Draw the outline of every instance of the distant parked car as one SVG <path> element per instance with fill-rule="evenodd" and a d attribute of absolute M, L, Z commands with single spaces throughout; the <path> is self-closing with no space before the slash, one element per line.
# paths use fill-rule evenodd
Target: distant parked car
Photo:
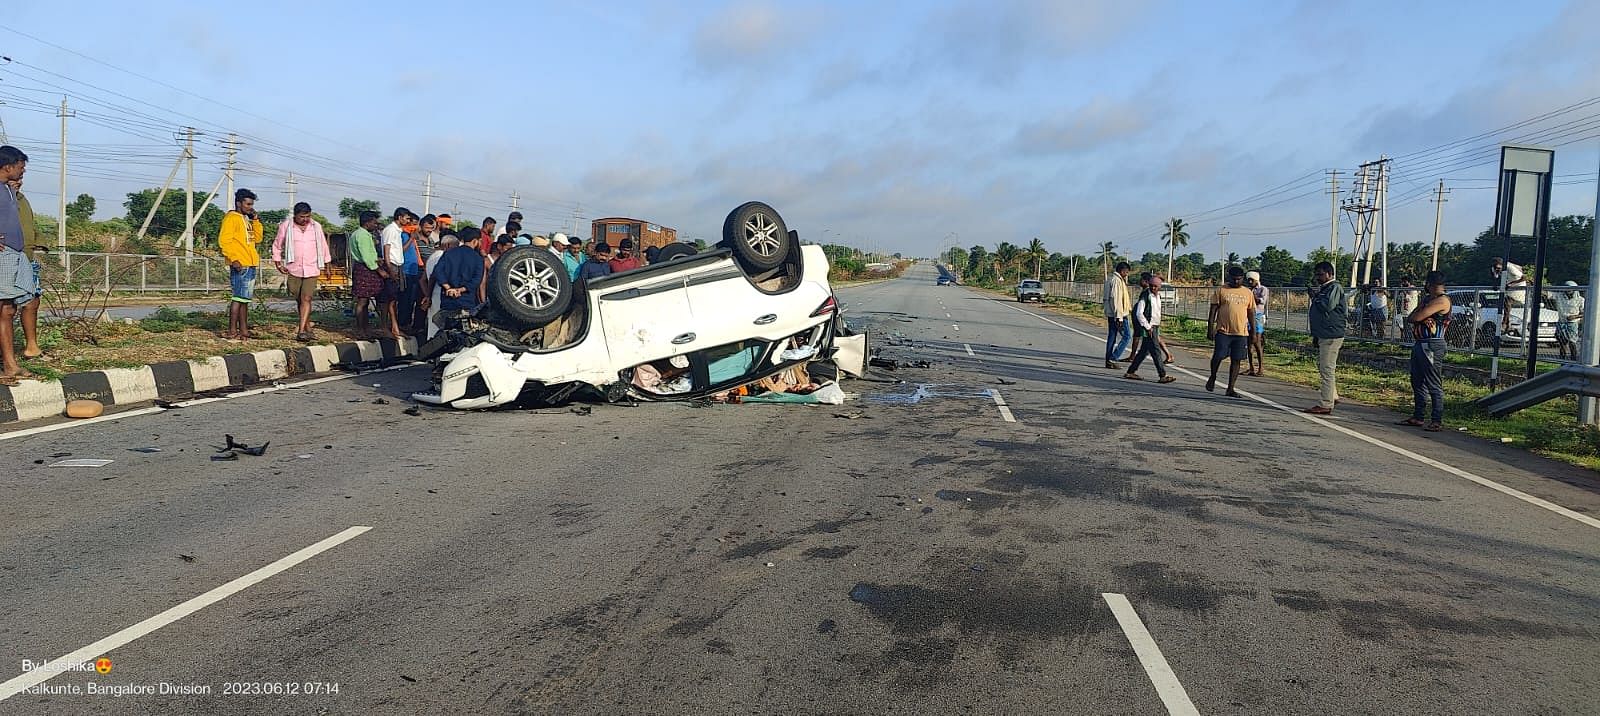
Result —
<path fill-rule="evenodd" d="M 1502 333 L 1501 294 L 1497 291 L 1455 291 L 1448 294 L 1452 302 L 1452 319 L 1445 336 L 1449 345 L 1491 347 L 1498 341 L 1503 345 L 1522 345 L 1524 341 L 1525 306 L 1509 307 L 1509 324 Z M 1541 344 L 1554 344 L 1559 315 L 1547 299 L 1541 307 L 1538 316 L 1537 340 Z"/>
<path fill-rule="evenodd" d="M 1016 288 L 1016 301 L 1022 302 L 1031 300 L 1042 303 L 1045 296 L 1044 288 L 1041 281 L 1025 279 L 1020 282 Z"/>
<path fill-rule="evenodd" d="M 956 279 L 954 277 L 946 275 L 940 275 L 936 281 L 936 286 L 940 286 L 953 285 L 957 283 Z"/>

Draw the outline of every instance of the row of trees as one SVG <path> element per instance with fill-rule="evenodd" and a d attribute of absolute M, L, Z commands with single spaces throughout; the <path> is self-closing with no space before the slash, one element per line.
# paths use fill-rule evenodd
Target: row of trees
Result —
<path fill-rule="evenodd" d="M 1009 285 L 1025 277 L 1052 280 L 1101 280 L 1118 261 L 1128 261 L 1135 271 L 1157 272 L 1180 284 L 1197 285 L 1216 283 L 1225 265 L 1198 252 L 1178 253 L 1190 240 L 1183 220 L 1174 217 L 1167 223 L 1162 236 L 1164 252 L 1146 252 L 1137 258 L 1124 253 L 1111 241 L 1100 243 L 1093 256 L 1049 252 L 1037 237 L 1025 247 L 1002 241 L 992 249 L 981 245 L 951 249 L 945 259 L 970 282 Z M 1346 250 L 1334 257 L 1325 247 L 1313 250 L 1302 260 L 1287 250 L 1271 244 L 1254 256 L 1228 255 L 1226 264 L 1260 272 L 1264 283 L 1270 286 L 1309 286 L 1313 266 L 1322 260 L 1333 262 L 1340 281 L 1347 281 L 1356 257 Z M 1593 216 L 1569 215 L 1550 219 L 1546 282 L 1555 283 L 1568 280 L 1587 283 L 1593 233 Z M 1494 257 L 1507 255 L 1505 242 L 1486 229 L 1471 243 L 1441 243 L 1438 266 L 1450 283 L 1458 285 L 1484 285 L 1492 282 L 1487 270 Z M 1419 283 L 1432 266 L 1432 242 L 1390 244 L 1388 260 L 1389 282 L 1397 285 L 1403 277 L 1411 277 Z M 1513 241 L 1509 256 L 1532 274 L 1535 244 L 1530 238 Z M 1381 280 L 1382 252 L 1374 252 L 1370 273 L 1372 281 Z"/>

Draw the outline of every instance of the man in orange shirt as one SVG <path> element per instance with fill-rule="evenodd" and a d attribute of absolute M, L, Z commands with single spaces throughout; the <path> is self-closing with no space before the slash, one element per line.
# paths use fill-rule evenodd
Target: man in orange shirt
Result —
<path fill-rule="evenodd" d="M 1249 344 L 1256 330 L 1252 319 L 1255 309 L 1255 297 L 1251 290 L 1242 286 L 1245 271 L 1240 267 L 1232 266 L 1227 269 L 1227 285 L 1217 290 L 1210 307 L 1207 334 L 1214 344 L 1210 376 L 1205 386 L 1207 391 L 1214 391 L 1219 367 L 1224 357 L 1231 357 L 1231 362 L 1226 395 L 1236 397 L 1235 386 L 1240 370 L 1240 363 L 1247 358 Z"/>

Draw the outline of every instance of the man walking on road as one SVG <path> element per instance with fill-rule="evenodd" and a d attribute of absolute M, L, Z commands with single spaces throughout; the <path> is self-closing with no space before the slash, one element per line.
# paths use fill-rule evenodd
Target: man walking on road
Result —
<path fill-rule="evenodd" d="M 253 338 L 249 331 L 248 317 L 260 259 L 257 245 L 263 238 L 263 228 L 254 207 L 257 196 L 250 190 L 241 188 L 235 192 L 235 208 L 224 215 L 218 234 L 218 247 L 230 268 L 231 298 L 230 302 L 228 338 L 232 340 L 245 340 Z"/>
<path fill-rule="evenodd" d="M 1252 324 L 1254 329 L 1249 348 L 1249 376 L 1263 376 L 1265 368 L 1264 357 L 1264 333 L 1266 324 L 1269 289 L 1261 283 L 1260 274 L 1254 270 L 1246 273 L 1244 286 L 1251 290 L 1254 298 L 1254 309 L 1252 313 Z"/>
<path fill-rule="evenodd" d="M 1327 261 L 1321 261 L 1314 266 L 1314 278 L 1317 285 L 1313 292 L 1309 308 L 1309 325 L 1314 347 L 1317 352 L 1320 388 L 1320 403 L 1304 410 L 1309 414 L 1330 415 L 1338 401 L 1336 373 L 1339 352 L 1345 337 L 1347 311 L 1344 290 L 1334 279 L 1334 265 Z"/>
<path fill-rule="evenodd" d="M 1161 315 L 1160 289 L 1162 280 L 1148 272 L 1141 274 L 1141 285 L 1147 286 L 1132 308 L 1133 319 L 1137 324 L 1143 336 L 1143 342 L 1137 351 L 1124 378 L 1138 380 L 1142 379 L 1137 372 L 1144 359 L 1148 356 L 1156 368 L 1159 378 L 1158 382 L 1163 384 L 1174 382 L 1175 378 L 1167 374 L 1164 364 L 1164 357 L 1159 338 L 1159 330 Z"/>
<path fill-rule="evenodd" d="M 1130 271 L 1128 262 L 1118 262 L 1115 267 L 1115 272 L 1108 276 L 1103 287 L 1103 306 L 1108 325 L 1105 359 L 1105 368 L 1117 368 L 1116 361 L 1131 339 L 1131 331 L 1128 321 L 1130 310 L 1130 303 L 1126 278 Z"/>
<path fill-rule="evenodd" d="M 287 278 L 287 294 L 297 302 L 299 322 L 295 339 L 307 343 L 313 339 L 310 316 L 313 301 L 318 289 L 318 279 L 323 267 L 332 261 L 331 253 L 321 224 L 312 219 L 312 209 L 307 202 L 299 202 L 293 208 L 292 221 L 281 222 L 271 249 L 271 255 L 275 268 Z"/>
<path fill-rule="evenodd" d="M 1249 343 L 1254 335 L 1253 315 L 1254 309 L 1254 296 L 1251 290 L 1243 287 L 1244 270 L 1236 265 L 1228 268 L 1226 286 L 1218 289 L 1212 301 L 1208 318 L 1208 336 L 1214 344 L 1210 376 L 1205 386 L 1207 391 L 1214 391 L 1218 370 L 1225 357 L 1231 359 L 1226 395 L 1238 398 L 1235 387 L 1241 364 L 1247 357 Z"/>

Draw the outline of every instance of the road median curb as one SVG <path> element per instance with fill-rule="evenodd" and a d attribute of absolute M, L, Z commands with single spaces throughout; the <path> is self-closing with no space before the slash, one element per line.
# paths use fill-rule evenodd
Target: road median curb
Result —
<path fill-rule="evenodd" d="M 325 344 L 208 357 L 201 359 L 165 362 L 130 368 L 117 368 L 64 374 L 58 381 L 25 380 L 14 386 L 0 386 L 0 425 L 62 415 L 69 400 L 94 400 L 108 406 L 132 404 L 157 399 L 179 399 L 208 391 L 265 383 L 296 375 L 326 372 L 339 367 L 373 362 L 388 363 L 416 354 L 417 344 L 413 338 L 385 339 Z"/>

